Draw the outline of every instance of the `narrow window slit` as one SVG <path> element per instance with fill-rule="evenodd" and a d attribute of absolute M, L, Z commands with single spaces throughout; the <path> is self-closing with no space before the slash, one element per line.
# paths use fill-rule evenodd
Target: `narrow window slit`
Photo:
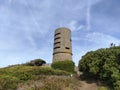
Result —
<path fill-rule="evenodd" d="M 65 47 L 67 49 L 71 49 L 69 47 Z"/>

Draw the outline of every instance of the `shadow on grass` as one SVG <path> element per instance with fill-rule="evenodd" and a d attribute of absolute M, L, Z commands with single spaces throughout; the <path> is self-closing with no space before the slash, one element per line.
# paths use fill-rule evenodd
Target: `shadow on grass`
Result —
<path fill-rule="evenodd" d="M 88 75 L 83 74 L 81 75 L 80 75 L 79 79 L 82 81 L 84 81 L 89 84 L 94 83 L 95 83 L 99 86 L 102 85 L 101 81 L 96 77 L 95 77 Z"/>
<path fill-rule="evenodd" d="M 85 82 L 89 84 L 96 83 L 97 87 L 98 85 L 98 90 L 108 90 L 108 88 L 105 82 L 101 81 L 96 77 L 94 77 L 90 75 L 85 74 L 81 74 L 79 77 L 80 80 Z"/>

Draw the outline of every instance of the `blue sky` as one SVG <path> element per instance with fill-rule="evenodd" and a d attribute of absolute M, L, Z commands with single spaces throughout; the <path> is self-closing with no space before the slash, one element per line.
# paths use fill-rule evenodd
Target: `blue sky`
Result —
<path fill-rule="evenodd" d="M 0 67 L 4 67 L 10 65 L 23 63 L 28 62 L 28 61 L 33 59 L 40 58 L 46 60 L 47 63 L 51 63 L 52 61 L 53 45 L 54 32 L 56 28 L 61 27 L 67 27 L 71 29 L 72 33 L 72 40 L 73 60 L 78 66 L 78 62 L 83 55 L 87 52 L 93 50 L 110 47 L 110 43 L 114 43 L 119 46 L 120 42 L 120 0 L 0 0 Z"/>

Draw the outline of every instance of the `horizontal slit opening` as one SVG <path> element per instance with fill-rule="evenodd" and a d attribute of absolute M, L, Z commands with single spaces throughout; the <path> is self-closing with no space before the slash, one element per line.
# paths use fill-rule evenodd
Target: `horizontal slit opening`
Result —
<path fill-rule="evenodd" d="M 59 42 L 55 42 L 54 45 L 59 44 L 61 43 Z"/>
<path fill-rule="evenodd" d="M 57 49 L 61 47 L 59 47 L 54 47 L 54 49 Z"/>
<path fill-rule="evenodd" d="M 69 47 L 65 47 L 67 49 L 71 49 Z"/>
<path fill-rule="evenodd" d="M 61 38 L 62 37 L 58 37 L 56 38 L 54 39 L 56 40 Z"/>
<path fill-rule="evenodd" d="M 60 33 L 56 33 L 55 36 L 60 35 Z"/>

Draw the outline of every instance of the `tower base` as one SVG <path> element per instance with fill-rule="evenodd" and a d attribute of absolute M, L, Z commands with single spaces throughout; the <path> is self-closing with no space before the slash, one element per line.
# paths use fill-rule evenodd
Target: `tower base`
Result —
<path fill-rule="evenodd" d="M 53 58 L 53 62 L 57 61 L 61 61 L 70 60 L 72 61 L 72 55 L 69 53 L 58 53 L 54 54 Z"/>

